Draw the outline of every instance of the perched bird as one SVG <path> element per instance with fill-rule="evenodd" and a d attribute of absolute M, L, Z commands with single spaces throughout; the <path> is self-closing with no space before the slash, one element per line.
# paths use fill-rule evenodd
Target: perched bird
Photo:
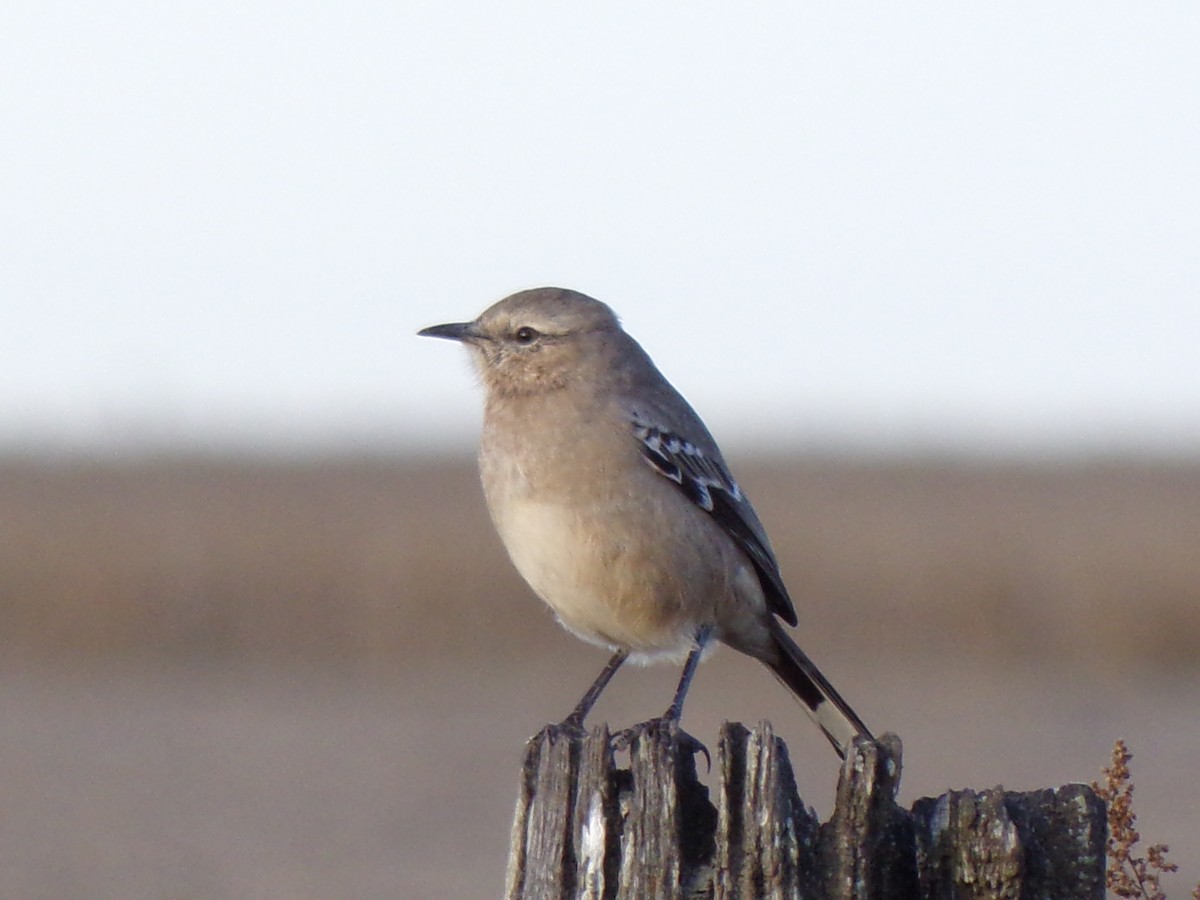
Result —
<path fill-rule="evenodd" d="M 570 632 L 613 651 L 612 658 L 563 724 L 578 728 L 610 679 L 626 659 L 686 659 L 678 690 L 663 718 L 678 720 L 691 678 L 707 644 L 714 639 L 763 662 L 797 697 L 843 758 L 854 738 L 871 732 L 783 628 L 798 621 L 762 523 L 732 476 L 706 426 L 604 303 L 568 289 L 543 288 L 517 293 L 493 305 L 471 322 L 431 326 L 418 334 L 461 342 L 468 348 L 487 395 L 478 464 L 492 520 L 517 570 Z"/>

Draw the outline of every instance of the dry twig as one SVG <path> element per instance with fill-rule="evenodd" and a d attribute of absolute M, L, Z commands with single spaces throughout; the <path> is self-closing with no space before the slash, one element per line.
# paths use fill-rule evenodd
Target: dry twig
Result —
<path fill-rule="evenodd" d="M 1107 888 L 1119 897 L 1149 900 L 1168 900 L 1162 889 L 1161 878 L 1163 874 L 1177 871 L 1178 866 L 1165 860 L 1170 847 L 1164 843 L 1148 846 L 1144 858 L 1135 852 L 1140 839 L 1132 806 L 1134 787 L 1129 766 L 1132 754 L 1123 740 L 1118 739 L 1114 746 L 1111 766 L 1103 768 L 1104 784 L 1093 782 L 1092 787 L 1106 804 L 1108 823 L 1107 853 L 1109 860 L 1107 875 Z M 1200 884 L 1193 892 L 1193 899 L 1200 900 Z"/>

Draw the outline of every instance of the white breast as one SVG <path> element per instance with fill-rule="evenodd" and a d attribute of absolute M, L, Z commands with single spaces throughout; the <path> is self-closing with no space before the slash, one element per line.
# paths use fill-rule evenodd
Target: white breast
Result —
<path fill-rule="evenodd" d="M 574 515 L 565 508 L 525 499 L 512 499 L 496 511 L 496 527 L 517 570 L 539 596 L 558 612 L 562 605 L 570 605 L 569 595 L 573 593 L 571 569 L 579 557 L 575 534 Z"/>

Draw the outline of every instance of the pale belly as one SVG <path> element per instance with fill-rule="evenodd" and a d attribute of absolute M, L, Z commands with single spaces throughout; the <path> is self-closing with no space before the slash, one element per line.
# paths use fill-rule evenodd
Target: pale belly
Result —
<path fill-rule="evenodd" d="M 515 498 L 496 511 L 496 526 L 516 568 L 534 591 L 552 608 L 564 626 L 583 639 L 615 649 L 621 647 L 642 658 L 681 657 L 691 648 L 696 630 L 710 620 L 715 586 L 702 567 L 689 566 L 690 578 L 681 578 L 677 566 L 668 565 L 663 547 L 649 535 L 596 527 L 595 512 L 585 521 L 577 511 L 558 505 Z"/>

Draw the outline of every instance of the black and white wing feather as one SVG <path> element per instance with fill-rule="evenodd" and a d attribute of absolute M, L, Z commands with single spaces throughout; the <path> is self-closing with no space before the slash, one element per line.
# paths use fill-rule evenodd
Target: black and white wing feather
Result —
<path fill-rule="evenodd" d="M 770 610 L 790 625 L 797 625 L 797 619 L 793 604 L 783 583 L 778 564 L 755 512 L 719 457 L 707 454 L 693 443 L 672 432 L 648 424 L 635 417 L 632 431 L 639 441 L 642 455 L 653 469 L 676 484 L 688 499 L 714 519 L 751 561 L 758 575 Z"/>

